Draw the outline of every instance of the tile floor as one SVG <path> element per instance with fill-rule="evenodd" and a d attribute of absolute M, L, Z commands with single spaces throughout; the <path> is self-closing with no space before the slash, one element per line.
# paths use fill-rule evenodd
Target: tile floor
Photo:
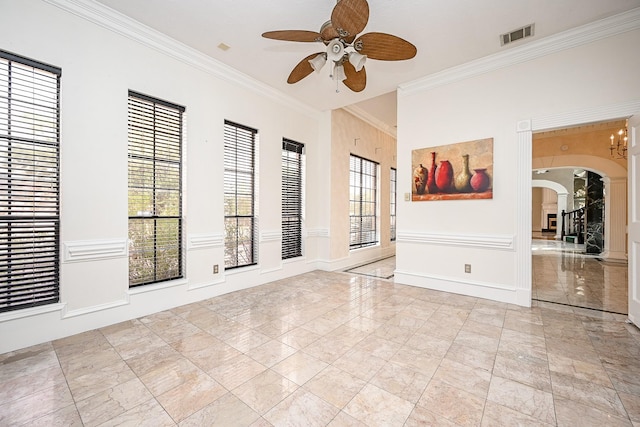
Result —
<path fill-rule="evenodd" d="M 534 301 L 534 307 L 528 308 L 396 284 L 366 276 L 316 271 L 259 287 L 230 294 L 25 349 L 0 355 L 0 426 L 41 426 L 63 425 L 236 426 L 500 426 L 504 425 L 561 426 L 640 426 L 640 331 L 624 322 L 625 316 Z"/>
<path fill-rule="evenodd" d="M 573 306 L 602 310 L 615 313 L 626 314 L 628 305 L 628 268 L 627 263 L 605 262 L 593 256 L 584 255 L 584 245 L 573 244 L 559 241 L 533 239 L 532 244 L 532 295 L 535 300 L 566 304 Z"/>

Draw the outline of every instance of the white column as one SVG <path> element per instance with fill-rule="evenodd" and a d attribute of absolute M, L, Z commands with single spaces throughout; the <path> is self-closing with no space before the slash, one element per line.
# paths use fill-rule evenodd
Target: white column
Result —
<path fill-rule="evenodd" d="M 532 294 L 532 257 L 531 249 L 532 199 L 531 194 L 532 180 L 530 171 L 532 163 L 532 135 L 531 120 L 517 121 L 517 146 L 516 150 L 517 170 L 522 172 L 516 174 L 516 237 L 515 241 L 516 257 L 516 280 L 517 304 L 523 306 L 530 307 Z"/>
<path fill-rule="evenodd" d="M 561 236 L 562 210 L 567 211 L 568 193 L 561 193 L 557 193 L 558 198 L 557 203 L 556 229 L 556 233 L 555 238 L 557 240 L 561 240 Z"/>
<path fill-rule="evenodd" d="M 627 260 L 626 247 L 627 211 L 627 178 L 613 178 L 605 177 L 601 179 L 604 183 L 604 250 L 600 257 L 605 259 L 616 260 Z"/>

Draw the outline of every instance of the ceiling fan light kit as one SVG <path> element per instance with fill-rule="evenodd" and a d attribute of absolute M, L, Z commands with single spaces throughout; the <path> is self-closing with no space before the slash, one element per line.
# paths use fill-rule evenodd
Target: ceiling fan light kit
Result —
<path fill-rule="evenodd" d="M 339 65 L 334 65 L 334 68 L 332 76 L 334 80 L 339 81 L 344 81 L 347 77 L 345 73 L 344 66 L 341 64 L 337 64 Z"/>
<path fill-rule="evenodd" d="M 285 41 L 308 42 L 320 42 L 326 44 L 326 51 L 309 55 L 297 64 L 291 72 L 287 80 L 289 84 L 296 83 L 315 71 L 319 72 L 328 60 L 334 63 L 330 77 L 337 81 L 343 81 L 348 88 L 355 92 L 361 92 L 366 87 L 366 73 L 364 65 L 368 59 L 391 61 L 405 60 L 413 58 L 417 53 L 416 47 L 409 42 L 399 37 L 385 33 L 373 32 L 365 34 L 356 39 L 357 34 L 365 28 L 369 17 L 369 6 L 366 0 L 338 0 L 331 14 L 331 19 L 323 24 L 319 32 L 303 30 L 283 30 L 266 32 L 261 35 L 266 38 Z"/>
<path fill-rule="evenodd" d="M 322 53 L 318 54 L 313 58 L 308 61 L 315 72 L 320 73 L 321 69 L 323 68 L 327 61 L 327 54 L 325 53 Z"/>
<path fill-rule="evenodd" d="M 357 52 L 350 52 L 349 55 L 349 61 L 355 68 L 356 72 L 359 72 L 363 68 L 366 61 L 367 57 L 366 55 L 363 55 Z"/>

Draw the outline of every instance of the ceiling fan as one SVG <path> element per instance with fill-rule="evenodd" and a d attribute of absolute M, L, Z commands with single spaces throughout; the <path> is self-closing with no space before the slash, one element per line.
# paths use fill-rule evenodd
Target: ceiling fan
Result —
<path fill-rule="evenodd" d="M 323 42 L 327 50 L 314 53 L 301 60 L 292 70 L 287 80 L 290 85 L 296 83 L 315 71 L 319 72 L 327 61 L 332 61 L 333 65 L 331 76 L 337 82 L 341 81 L 350 89 L 355 92 L 361 92 L 366 87 L 366 72 L 364 66 L 366 59 L 372 59 L 390 61 L 406 60 L 414 57 L 418 51 L 415 46 L 402 38 L 389 34 L 377 32 L 372 32 L 356 37 L 365 27 L 369 18 L 369 6 L 367 0 L 338 0 L 331 14 L 331 19 L 323 24 L 319 32 L 303 30 L 285 30 L 265 32 L 262 36 L 270 39 L 300 42 Z"/>

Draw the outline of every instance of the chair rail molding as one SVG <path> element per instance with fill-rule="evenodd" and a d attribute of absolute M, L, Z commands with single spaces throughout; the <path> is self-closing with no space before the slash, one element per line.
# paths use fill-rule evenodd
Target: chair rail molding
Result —
<path fill-rule="evenodd" d="M 412 231 L 408 232 L 398 232 L 396 242 L 405 243 L 418 243 L 425 244 L 480 248 L 511 251 L 515 250 L 515 237 L 511 235 L 479 235 L 451 234 L 435 233 Z"/>
<path fill-rule="evenodd" d="M 224 234 L 220 233 L 206 233 L 204 234 L 190 234 L 188 237 L 188 250 L 202 249 L 215 248 L 220 248 L 224 246 Z"/>
<path fill-rule="evenodd" d="M 307 229 L 306 236 L 309 237 L 321 237 L 328 238 L 330 237 L 330 233 L 328 228 L 309 228 L 311 229 Z"/>
<path fill-rule="evenodd" d="M 122 257 L 126 257 L 128 253 L 127 250 L 127 239 L 107 239 L 103 240 L 68 241 L 63 243 L 63 262 L 69 262 L 92 261 Z"/>
<path fill-rule="evenodd" d="M 282 233 L 279 229 L 274 231 L 264 231 L 260 233 L 260 241 L 261 243 L 266 242 L 276 242 L 281 240 L 282 238 Z"/>

